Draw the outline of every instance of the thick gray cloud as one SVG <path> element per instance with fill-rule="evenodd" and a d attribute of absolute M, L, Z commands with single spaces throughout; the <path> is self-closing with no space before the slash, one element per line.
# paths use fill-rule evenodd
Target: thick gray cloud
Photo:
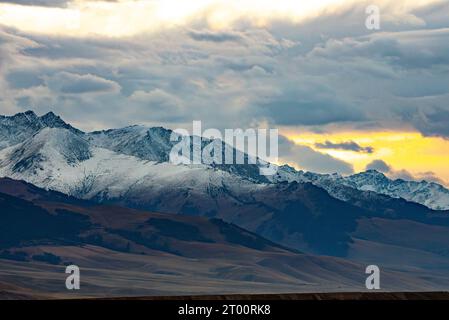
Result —
<path fill-rule="evenodd" d="M 414 128 L 426 135 L 449 137 L 449 22 L 441 13 L 447 6 L 442 4 L 427 7 L 413 13 L 415 17 L 382 23 L 382 30 L 373 33 L 364 27 L 364 7 L 360 6 L 334 15 L 327 15 L 296 25 L 282 21 L 260 29 L 243 22 L 226 32 L 211 30 L 202 20 L 188 26 L 125 38 L 104 38 L 92 36 L 81 38 L 28 34 L 0 27 L 0 113 L 11 113 L 32 107 L 38 112 L 54 111 L 70 121 L 79 123 L 86 130 L 120 126 L 142 122 L 173 127 L 184 126 L 194 120 L 203 120 L 204 126 L 222 128 L 249 127 L 266 124 L 272 127 L 285 126 L 308 126 L 312 129 L 321 129 L 326 126 L 380 129 Z"/>
<path fill-rule="evenodd" d="M 299 145 L 283 136 L 279 136 L 279 158 L 283 161 L 297 166 L 305 170 L 321 173 L 331 173 L 350 174 L 354 172 L 352 165 L 341 160 L 332 157 L 332 156 L 318 152 L 307 146 Z"/>
<path fill-rule="evenodd" d="M 435 173 L 431 171 L 425 172 L 420 172 L 416 174 L 413 174 L 406 170 L 402 169 L 401 170 L 393 171 L 388 174 L 389 177 L 393 179 L 399 179 L 407 181 L 422 181 L 424 180 L 428 182 L 432 182 L 447 186 L 447 183 L 438 177 L 437 177 Z"/>
<path fill-rule="evenodd" d="M 390 173 L 389 176 L 393 179 L 399 179 L 407 181 L 414 181 L 415 179 L 415 177 L 409 172 L 407 170 L 401 169 L 402 170 L 395 171 Z"/>
<path fill-rule="evenodd" d="M 391 167 L 385 162 L 382 160 L 374 160 L 366 166 L 366 170 L 375 170 L 379 172 L 385 173 L 389 173 L 391 171 Z"/>
<path fill-rule="evenodd" d="M 240 41 L 242 37 L 238 34 L 236 34 L 228 32 L 212 32 L 207 30 L 205 31 L 193 31 L 189 32 L 190 37 L 195 40 L 198 41 L 224 42 L 231 41 Z"/>
<path fill-rule="evenodd" d="M 298 89 L 299 92 L 290 94 L 286 93 L 284 97 L 273 97 L 269 102 L 261 104 L 255 112 L 259 112 L 261 117 L 266 117 L 270 120 L 279 125 L 322 125 L 341 122 L 358 121 L 365 119 L 364 115 L 358 110 L 343 102 L 327 98 L 320 93 L 313 94 L 313 100 L 307 97 L 312 95 L 310 92 L 304 92 L 304 96 L 299 93 L 302 92 Z"/>
<path fill-rule="evenodd" d="M 146 117 L 145 113 L 139 110 L 147 110 L 147 112 L 151 112 L 152 119 L 159 121 L 171 122 L 182 121 L 186 116 L 184 107 L 182 101 L 178 98 L 160 89 L 155 89 L 149 92 L 145 91 L 135 91 L 129 98 L 130 102 L 139 107 L 131 107 L 129 111 L 133 111 L 137 113 L 141 113 L 143 117 Z"/>
<path fill-rule="evenodd" d="M 430 171 L 424 172 L 420 172 L 413 174 L 408 171 L 403 169 L 399 170 L 395 170 L 388 164 L 382 160 L 374 160 L 366 166 L 365 170 L 375 170 L 382 173 L 386 174 L 389 178 L 394 179 L 401 179 L 407 181 L 420 181 L 425 180 L 425 181 L 438 183 L 442 185 L 447 185 L 447 183 L 438 177 L 434 172 Z"/>
<path fill-rule="evenodd" d="M 447 186 L 448 184 L 447 182 L 439 178 L 434 172 L 430 171 L 426 172 L 419 173 L 416 177 L 415 175 L 415 179 L 420 180 L 425 180 L 425 181 L 438 183 L 444 186 Z"/>
<path fill-rule="evenodd" d="M 449 108 L 442 104 L 449 100 L 449 94 L 447 94 L 438 99 L 441 104 L 436 104 L 435 98 L 421 98 L 421 106 L 412 106 L 407 110 L 401 110 L 400 113 L 403 119 L 411 123 L 426 136 L 442 136 L 449 139 Z"/>
<path fill-rule="evenodd" d="M 110 80 L 102 78 L 98 76 L 90 74 L 77 74 L 66 72 L 61 72 L 53 75 L 47 78 L 46 82 L 49 88 L 62 94 L 83 94 L 88 93 L 109 92 L 113 93 L 118 91 L 120 88 L 118 84 Z"/>
<path fill-rule="evenodd" d="M 367 147 L 363 147 L 353 141 L 342 142 L 338 143 L 334 143 L 330 141 L 326 141 L 323 143 L 317 143 L 316 142 L 315 147 L 322 149 L 337 149 L 366 153 L 372 153 L 374 152 L 374 148 L 369 146 Z"/>

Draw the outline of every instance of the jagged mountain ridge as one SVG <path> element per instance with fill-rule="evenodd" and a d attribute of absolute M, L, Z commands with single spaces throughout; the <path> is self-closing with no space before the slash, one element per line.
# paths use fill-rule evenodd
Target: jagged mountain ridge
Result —
<path fill-rule="evenodd" d="M 150 129 L 134 126 L 126 128 L 93 133 L 86 133 L 68 128 L 43 128 L 22 142 L 0 150 L 0 176 L 26 181 L 42 188 L 59 191 L 66 194 L 104 204 L 117 204 L 122 206 L 165 213 L 176 213 L 186 215 L 198 215 L 225 220 L 283 245 L 307 252 L 345 257 L 349 255 L 355 259 L 360 258 L 366 251 L 355 250 L 369 241 L 378 246 L 392 245 L 378 243 L 383 240 L 374 233 L 359 230 L 361 221 L 370 228 L 374 228 L 372 220 L 380 219 L 384 225 L 390 226 L 397 219 L 407 220 L 411 224 L 420 224 L 420 229 L 445 228 L 449 225 L 447 211 L 433 211 L 424 206 L 370 191 L 362 191 L 336 182 L 338 175 L 320 175 L 298 171 L 286 166 L 280 167 L 277 175 L 272 177 L 273 181 L 257 181 L 249 172 L 256 175 L 258 171 L 247 169 L 247 165 L 236 165 L 225 169 L 212 165 L 175 165 L 163 160 L 168 148 L 163 147 L 169 131 L 161 128 Z M 410 255 L 412 264 L 419 260 L 421 265 L 425 263 L 427 251 L 417 258 L 415 253 Z M 151 146 L 156 138 L 150 135 L 159 136 L 158 132 L 167 132 L 159 137 L 159 145 L 153 150 Z M 430 247 L 436 259 L 446 259 L 438 249 Z M 333 182 L 324 184 L 320 177 L 334 177 Z M 143 151 L 149 147 L 151 151 L 133 155 L 136 150 Z M 414 243 L 410 251 L 418 244 Z"/>
<path fill-rule="evenodd" d="M 139 158 L 139 159 L 152 161 L 160 163 L 169 161 L 171 149 L 183 138 L 171 130 L 160 127 L 147 127 L 138 125 L 134 125 L 123 128 L 98 131 L 85 134 L 86 139 L 91 142 L 94 146 L 107 149 L 119 153 Z M 270 182 L 267 178 L 259 174 L 259 166 L 254 164 L 239 165 L 231 164 L 221 164 L 214 161 L 208 167 L 239 175 L 243 178 L 258 182 Z M 213 145 L 220 144 L 222 152 L 222 159 L 225 159 L 225 143 L 219 140 L 211 140 L 206 138 L 202 138 L 201 143 L 201 151 L 208 145 L 213 144 Z M 234 159 L 241 155 L 245 159 L 245 163 L 248 163 L 248 155 L 238 150 L 233 149 Z M 198 147 L 192 145 L 192 137 L 189 137 L 190 141 L 190 152 L 193 153 L 193 149 Z M 175 138 L 171 141 L 172 136 Z"/>
<path fill-rule="evenodd" d="M 64 128 L 76 133 L 82 133 L 80 130 L 76 129 L 62 120 L 60 117 L 51 112 L 39 117 L 31 110 L 25 112 L 16 114 L 12 116 L 0 116 L 0 150 L 13 145 L 20 143 L 24 141 L 44 128 Z"/>
<path fill-rule="evenodd" d="M 44 128 L 57 128 L 66 129 L 88 141 L 93 146 L 113 151 L 117 153 L 135 157 L 140 159 L 158 162 L 168 162 L 170 151 L 176 142 L 170 140 L 171 130 L 160 127 L 149 128 L 142 126 L 131 126 L 119 129 L 113 129 L 86 133 L 73 127 L 52 112 L 39 117 L 31 110 L 11 116 L 0 116 L 0 150 L 23 142 Z M 338 199 L 348 201 L 343 195 L 347 193 L 347 188 L 356 189 L 363 191 L 370 191 L 396 198 L 400 198 L 422 204 L 434 210 L 449 210 L 449 190 L 437 183 L 424 181 L 418 182 L 414 181 L 392 180 L 377 171 L 368 171 L 345 177 L 335 174 L 317 174 L 310 172 L 298 171 L 288 166 L 280 166 L 278 175 L 266 178 L 260 175 L 258 167 L 254 165 L 237 166 L 233 165 L 215 165 L 211 167 L 239 175 L 257 182 L 276 182 L 286 181 L 309 182 L 323 188 Z M 212 141 L 204 139 L 203 146 Z M 82 156 L 80 159 L 87 159 Z"/>
<path fill-rule="evenodd" d="M 434 210 L 449 210 L 449 190 L 437 183 L 425 181 L 408 181 L 401 179 L 391 180 L 382 173 L 374 170 L 370 170 L 345 177 L 338 174 L 320 174 L 309 172 L 298 171 L 284 164 L 281 168 L 279 176 L 274 177 L 274 181 L 286 181 L 309 182 L 314 184 L 326 190 L 333 196 L 344 201 L 348 201 L 347 195 L 352 189 L 386 195 L 395 198 L 402 198 L 406 200 L 424 205 Z"/>
<path fill-rule="evenodd" d="M 113 157 L 118 155 L 122 162 L 126 160 L 122 156 L 129 156 L 130 161 L 138 159 L 159 163 L 164 163 L 168 162 L 170 150 L 176 142 L 170 140 L 171 130 L 160 127 L 131 126 L 119 129 L 113 129 L 86 133 L 73 127 L 51 112 L 39 117 L 31 110 L 8 117 L 0 115 L 0 150 L 23 143 L 28 139 L 36 140 L 34 136 L 44 129 L 66 129 L 72 134 L 73 142 L 63 130 L 58 131 L 65 137 L 66 141 L 61 144 L 70 147 L 63 150 L 57 150 L 56 154 L 63 153 L 68 162 L 74 164 L 78 160 L 88 160 L 92 155 L 90 150 L 95 150 L 97 155 L 102 154 L 104 159 L 106 155 Z M 310 172 L 298 171 L 288 166 L 280 166 L 277 175 L 270 177 L 260 176 L 258 165 L 229 165 L 214 164 L 201 167 L 206 170 L 221 170 L 244 179 L 259 183 L 276 183 L 284 181 L 310 182 L 324 189 L 337 199 L 349 201 L 345 195 L 354 189 L 373 192 L 422 204 L 434 210 L 449 210 L 449 190 L 436 183 L 424 181 L 420 182 L 388 179 L 385 175 L 374 171 L 368 171 L 345 177 L 335 174 L 318 174 Z M 0 165 L 3 169 L 9 162 L 16 162 L 16 168 L 12 170 L 12 174 L 35 162 L 40 163 L 41 153 L 28 151 L 33 147 L 28 144 L 16 149 L 11 159 L 3 159 Z M 83 171 L 83 175 L 92 178 L 93 171 L 91 167 L 88 171 Z M 47 181 L 45 185 L 39 185 L 47 188 L 51 187 L 51 182 Z M 72 190 L 81 190 L 85 187 L 72 186 Z M 203 146 L 211 142 L 204 138 Z M 85 196 L 78 191 L 77 196 Z M 29 157 L 24 157 L 24 153 L 28 153 Z M 41 138 L 41 144 L 46 140 Z M 53 137 L 55 142 L 58 137 Z M 65 187 L 64 192 L 69 192 Z M 107 151 L 113 151 L 114 155 Z M 86 183 L 84 177 L 82 183 Z"/>

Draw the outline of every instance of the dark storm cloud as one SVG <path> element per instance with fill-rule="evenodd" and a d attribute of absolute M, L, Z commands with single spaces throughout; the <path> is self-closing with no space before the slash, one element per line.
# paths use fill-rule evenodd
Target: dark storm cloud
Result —
<path fill-rule="evenodd" d="M 280 125 L 323 125 L 331 123 L 354 121 L 358 121 L 363 119 L 363 115 L 359 111 L 339 102 L 325 99 L 321 99 L 317 95 L 316 100 L 312 101 L 297 99 L 286 100 L 286 97 L 283 97 L 279 100 L 274 100 L 260 106 L 260 112 L 274 123 Z"/>
<path fill-rule="evenodd" d="M 365 153 L 372 153 L 374 152 L 374 148 L 369 146 L 367 147 L 363 147 L 353 141 L 350 141 L 338 143 L 334 143 L 330 141 L 326 141 L 323 143 L 317 143 L 316 142 L 315 147 L 322 149 L 338 149 L 351 151 Z"/>
<path fill-rule="evenodd" d="M 402 118 L 411 123 L 426 136 L 441 136 L 449 139 L 449 108 L 443 105 L 439 106 L 435 106 L 431 101 L 435 99 L 421 99 L 421 105 L 415 108 L 411 108 L 408 110 L 401 110 L 401 114 Z M 443 97 L 445 102 L 449 101 L 449 94 Z"/>

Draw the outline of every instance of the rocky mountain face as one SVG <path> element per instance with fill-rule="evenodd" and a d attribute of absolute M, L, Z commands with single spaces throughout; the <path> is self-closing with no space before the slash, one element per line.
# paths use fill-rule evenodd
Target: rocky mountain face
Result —
<path fill-rule="evenodd" d="M 64 122 L 59 116 L 56 116 L 52 111 L 40 117 L 36 115 L 33 111 L 25 111 L 27 112 L 17 114 L 13 116 L 0 116 L 0 150 L 10 146 L 15 145 L 24 141 L 44 128 L 61 128 L 69 130 L 75 133 L 81 133 L 81 131 Z"/>
<path fill-rule="evenodd" d="M 275 242 L 294 249 L 314 253 L 370 260 L 365 252 L 379 252 L 380 247 L 393 253 L 383 256 L 377 255 L 378 261 L 400 265 L 407 261 L 417 266 L 431 265 L 435 266 L 446 265 L 447 253 L 438 246 L 448 244 L 449 240 L 443 235 L 447 230 L 449 216 L 445 210 L 435 211 L 421 204 L 404 200 L 407 195 L 405 185 L 415 190 L 415 194 L 426 194 L 424 188 L 420 189 L 413 182 L 393 181 L 376 172 L 368 172 L 348 177 L 336 175 L 323 175 L 295 170 L 287 166 L 280 166 L 276 176 L 260 178 L 257 165 L 175 165 L 167 161 L 174 142 L 170 141 L 171 131 L 163 128 L 147 128 L 138 126 L 88 133 L 81 132 L 55 116 L 33 117 L 28 113 L 2 118 L 8 125 L 0 125 L 0 132 L 10 132 L 16 120 L 18 127 L 26 128 L 20 138 L 4 134 L 6 147 L 0 150 L 0 176 L 26 181 L 44 189 L 57 191 L 81 199 L 86 199 L 103 204 L 111 204 L 145 210 L 221 219 L 239 226 Z M 438 236 L 437 245 L 420 246 L 408 230 L 421 230 L 425 234 Z M 383 230 L 389 230 L 394 224 L 404 237 L 385 240 Z M 429 190 L 438 189 L 441 193 L 427 191 L 430 196 L 443 198 L 447 190 L 435 184 L 427 183 Z M 399 248 L 408 253 L 402 262 L 398 262 L 395 252 Z M 429 201 L 429 196 L 426 203 L 439 203 L 439 208 L 445 209 L 442 200 Z M 399 189 L 405 196 L 399 196 Z"/>
<path fill-rule="evenodd" d="M 158 163 L 164 163 L 168 162 L 170 152 L 177 141 L 170 141 L 173 131 L 159 127 L 149 128 L 141 126 L 132 126 L 120 129 L 115 129 L 85 133 L 69 125 L 58 116 L 51 112 L 39 117 L 32 110 L 9 117 L 0 115 L 0 150 L 8 147 L 16 146 L 16 153 L 10 156 L 14 159 L 4 159 L 2 168 L 12 162 L 19 163 L 13 171 L 21 170 L 31 162 L 38 162 L 43 153 L 34 152 L 47 140 L 45 135 L 52 136 L 53 143 L 60 143 L 61 148 L 68 142 L 65 150 L 57 149 L 55 154 L 62 153 L 68 162 L 74 164 L 76 160 L 85 161 L 93 155 L 89 152 L 92 148 L 101 153 L 113 152 L 117 155 L 126 156 Z M 258 165 L 225 165 L 212 163 L 211 165 L 203 166 L 205 170 L 212 169 L 227 172 L 234 175 L 260 183 L 276 183 L 286 181 L 309 182 L 327 190 L 333 197 L 345 201 L 349 200 L 343 196 L 353 189 L 364 191 L 369 191 L 422 204 L 434 210 L 449 210 L 449 190 L 436 183 L 424 181 L 419 182 L 389 179 L 381 173 L 374 171 L 368 171 L 346 177 L 335 174 L 318 174 L 310 172 L 298 171 L 288 166 L 280 166 L 277 175 L 271 177 L 260 176 Z M 33 159 L 25 157 L 20 153 L 29 148 L 34 149 L 26 153 L 35 155 Z M 34 137 L 40 130 L 53 128 L 66 130 L 48 130 L 44 133 Z M 203 139 L 202 145 L 210 144 L 211 140 Z M 25 143 L 26 139 L 28 144 L 23 144 L 21 151 L 17 144 Z M 235 155 L 241 152 L 234 150 Z"/>
<path fill-rule="evenodd" d="M 346 201 L 349 199 L 345 196 L 348 188 L 363 191 L 372 192 L 389 196 L 395 198 L 401 198 L 406 200 L 424 205 L 435 210 L 449 210 L 449 190 L 437 183 L 425 181 L 406 181 L 401 179 L 391 180 L 382 173 L 372 170 L 367 171 L 344 177 L 338 174 L 318 174 L 310 172 L 297 171 L 289 166 L 282 166 L 283 169 L 279 176 L 274 177 L 274 182 L 279 181 L 288 181 L 309 182 L 323 188 L 336 198 Z"/>

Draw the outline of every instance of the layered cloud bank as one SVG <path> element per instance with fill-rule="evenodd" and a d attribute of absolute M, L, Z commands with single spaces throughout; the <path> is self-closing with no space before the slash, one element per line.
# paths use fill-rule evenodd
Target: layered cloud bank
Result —
<path fill-rule="evenodd" d="M 269 125 L 292 131 L 339 132 L 343 130 L 376 132 L 382 130 L 419 132 L 425 136 L 449 138 L 449 4 L 445 1 L 375 1 L 381 11 L 381 30 L 368 30 L 365 26 L 367 2 L 330 0 L 326 1 L 228 1 L 37 1 L 14 0 L 0 3 L 0 112 L 6 115 L 31 108 L 42 114 L 52 109 L 85 130 L 122 126 L 135 122 L 173 127 L 185 126 L 199 119 L 208 127 L 229 128 Z M 356 154 L 378 156 L 368 145 L 358 146 L 331 139 L 314 149 L 331 158 L 333 171 L 350 172 L 352 165 L 333 158 L 329 150 L 351 151 Z M 316 171 L 332 170 L 327 165 Z"/>

